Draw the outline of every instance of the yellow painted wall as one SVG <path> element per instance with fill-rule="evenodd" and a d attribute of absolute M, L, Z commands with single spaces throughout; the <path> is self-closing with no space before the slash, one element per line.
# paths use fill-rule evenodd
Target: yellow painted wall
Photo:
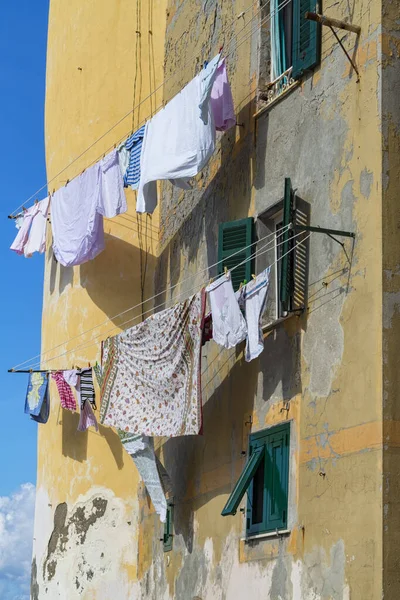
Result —
<path fill-rule="evenodd" d="M 45 135 L 48 179 L 54 179 L 48 188 L 57 189 L 111 149 L 154 112 L 162 100 L 162 89 L 146 99 L 163 81 L 164 34 L 166 14 L 164 0 L 151 0 L 145 3 L 126 1 L 70 1 L 52 0 L 50 4 L 46 92 L 46 122 Z M 132 598 L 136 569 L 137 529 L 137 494 L 142 485 L 130 457 L 124 453 L 116 432 L 102 426 L 99 431 L 77 432 L 79 415 L 60 409 L 56 387 L 51 383 L 51 413 L 48 425 L 39 428 L 38 453 L 38 496 L 35 533 L 34 564 L 38 598 Z M 141 319 L 140 306 L 118 318 L 114 317 L 152 295 L 154 266 L 158 240 L 158 215 L 138 216 L 135 209 L 136 195 L 130 189 L 127 193 L 128 212 L 104 223 L 106 248 L 95 260 L 75 268 L 64 268 L 53 259 L 49 234 L 45 271 L 42 337 L 43 368 L 69 368 L 73 365 L 85 366 L 100 359 L 100 340 Z M 94 520 L 85 535 L 82 528 L 89 523 L 91 514 Z M 142 309 L 145 313 L 154 303 L 147 303 Z M 139 107 L 126 118 L 122 118 L 140 103 Z M 73 160 L 73 165 L 57 176 Z M 47 355 L 46 350 L 58 346 Z M 118 125 L 105 135 L 119 121 Z"/>
<path fill-rule="evenodd" d="M 174 551 L 162 553 L 159 521 L 128 456 L 123 453 L 116 434 L 104 427 L 97 433 L 77 434 L 77 417 L 53 405 L 49 425 L 40 428 L 34 572 L 41 597 L 66 597 L 192 600 L 260 598 L 306 600 L 380 600 L 385 566 L 395 577 L 395 563 L 383 562 L 383 388 L 394 397 L 395 391 L 383 381 L 383 272 L 382 232 L 389 221 L 382 205 L 382 109 L 380 96 L 381 2 L 356 0 L 351 11 L 344 1 L 329 9 L 330 16 L 355 22 L 363 28 L 355 54 L 362 78 L 359 83 L 329 30 L 323 29 L 321 65 L 284 99 L 254 120 L 259 72 L 259 4 L 243 0 L 230 3 L 169 0 L 165 2 L 68 3 L 52 0 L 50 12 L 46 117 L 46 141 L 49 178 L 54 175 L 167 77 L 156 101 L 145 101 L 133 124 L 128 118 L 54 182 L 57 187 L 80 171 L 141 122 L 142 118 L 177 93 L 224 44 L 239 126 L 220 136 L 216 153 L 189 193 L 163 183 L 159 211 L 152 218 L 136 216 L 133 192 L 128 195 L 129 213 L 106 223 L 107 247 L 101 256 L 79 269 L 63 269 L 53 261 L 50 249 L 46 255 L 43 327 L 43 351 L 100 323 L 141 300 L 140 247 L 148 250 L 144 297 L 183 282 L 160 299 L 196 290 L 213 275 L 205 268 L 217 260 L 218 223 L 259 214 L 281 198 L 283 178 L 289 175 L 301 198 L 310 203 L 312 223 L 357 232 L 349 278 L 345 253 L 329 238 L 311 237 L 308 311 L 300 318 L 294 317 L 266 334 L 264 355 L 247 365 L 241 346 L 227 353 L 211 343 L 203 348 L 204 436 L 157 441 L 160 454 L 174 484 Z M 244 540 L 244 514 L 223 518 L 219 515 L 244 465 L 249 433 L 291 420 L 291 461 L 288 535 L 250 542 Z M 63 368 L 99 359 L 99 344 L 85 347 L 46 365 Z M 395 411 L 387 411 L 385 430 L 391 438 L 391 466 L 398 446 L 398 421 Z M 100 338 L 130 324 L 114 319 L 95 333 Z M 395 375 L 396 363 L 387 365 L 387 382 Z M 345 45 L 353 53 L 355 38 L 348 34 Z M 387 556 L 394 542 L 389 533 L 385 540 Z M 74 339 L 51 357 L 76 346 Z M 393 207 L 395 192 L 389 187 L 389 206 Z M 395 349 L 390 330 L 384 338 Z M 90 342 L 92 334 L 85 335 L 78 343 Z M 385 250 L 389 259 L 392 241 Z M 398 291 L 385 283 L 389 293 Z"/>

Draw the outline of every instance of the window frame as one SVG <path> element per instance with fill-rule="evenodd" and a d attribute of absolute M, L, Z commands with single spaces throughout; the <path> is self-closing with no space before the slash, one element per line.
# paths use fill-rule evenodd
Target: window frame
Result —
<path fill-rule="evenodd" d="M 245 511 L 246 519 L 246 537 L 251 537 L 263 534 L 269 534 L 276 531 L 286 530 L 289 518 L 290 468 L 290 439 L 291 421 L 287 421 L 250 435 L 246 463 L 222 511 L 222 516 L 235 515 L 243 497 L 247 492 L 247 502 Z M 269 511 L 272 502 L 276 502 L 270 497 L 274 490 L 274 473 L 271 469 L 271 451 L 273 444 L 279 436 L 284 440 L 281 444 L 282 452 L 282 479 L 279 483 L 281 487 L 279 492 L 282 503 L 281 507 L 282 515 L 281 519 L 269 517 Z M 256 523 L 251 523 L 251 514 L 253 510 L 252 499 L 254 495 L 254 479 L 258 470 L 263 463 L 262 492 L 262 519 Z"/>

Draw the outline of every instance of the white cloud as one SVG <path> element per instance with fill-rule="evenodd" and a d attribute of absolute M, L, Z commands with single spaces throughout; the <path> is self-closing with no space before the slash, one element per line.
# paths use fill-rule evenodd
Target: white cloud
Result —
<path fill-rule="evenodd" d="M 30 576 L 32 553 L 33 530 L 35 499 L 35 486 L 29 482 L 21 485 L 18 491 L 9 496 L 0 497 L 0 600 L 29 600 Z"/>

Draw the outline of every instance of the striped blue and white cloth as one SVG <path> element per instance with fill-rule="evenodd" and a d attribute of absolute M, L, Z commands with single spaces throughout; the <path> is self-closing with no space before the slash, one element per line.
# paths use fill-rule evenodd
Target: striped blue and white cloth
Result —
<path fill-rule="evenodd" d="M 140 172 L 140 161 L 143 139 L 145 131 L 145 125 L 144 125 L 134 133 L 126 140 L 125 145 L 126 149 L 130 151 L 129 165 L 124 177 L 124 187 L 130 187 L 135 190 L 139 188 Z"/>

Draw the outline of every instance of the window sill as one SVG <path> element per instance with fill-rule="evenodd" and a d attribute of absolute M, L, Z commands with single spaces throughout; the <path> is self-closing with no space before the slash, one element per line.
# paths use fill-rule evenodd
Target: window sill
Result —
<path fill-rule="evenodd" d="M 264 539 L 278 538 L 289 535 L 292 531 L 289 529 L 285 529 L 281 530 L 273 531 L 259 534 L 249 535 L 240 539 L 245 543 L 250 543 L 254 541 L 260 541 Z"/>
<path fill-rule="evenodd" d="M 274 329 L 294 316 L 298 315 L 298 313 L 291 312 L 291 313 L 283 317 L 278 318 L 262 326 L 262 333 L 266 333 L 273 330 Z"/>
<path fill-rule="evenodd" d="M 266 112 L 268 111 L 296 88 L 300 85 L 300 81 L 296 80 L 285 88 L 280 94 L 276 95 L 268 101 L 264 101 L 262 106 L 254 113 L 253 118 L 256 119 Z"/>

